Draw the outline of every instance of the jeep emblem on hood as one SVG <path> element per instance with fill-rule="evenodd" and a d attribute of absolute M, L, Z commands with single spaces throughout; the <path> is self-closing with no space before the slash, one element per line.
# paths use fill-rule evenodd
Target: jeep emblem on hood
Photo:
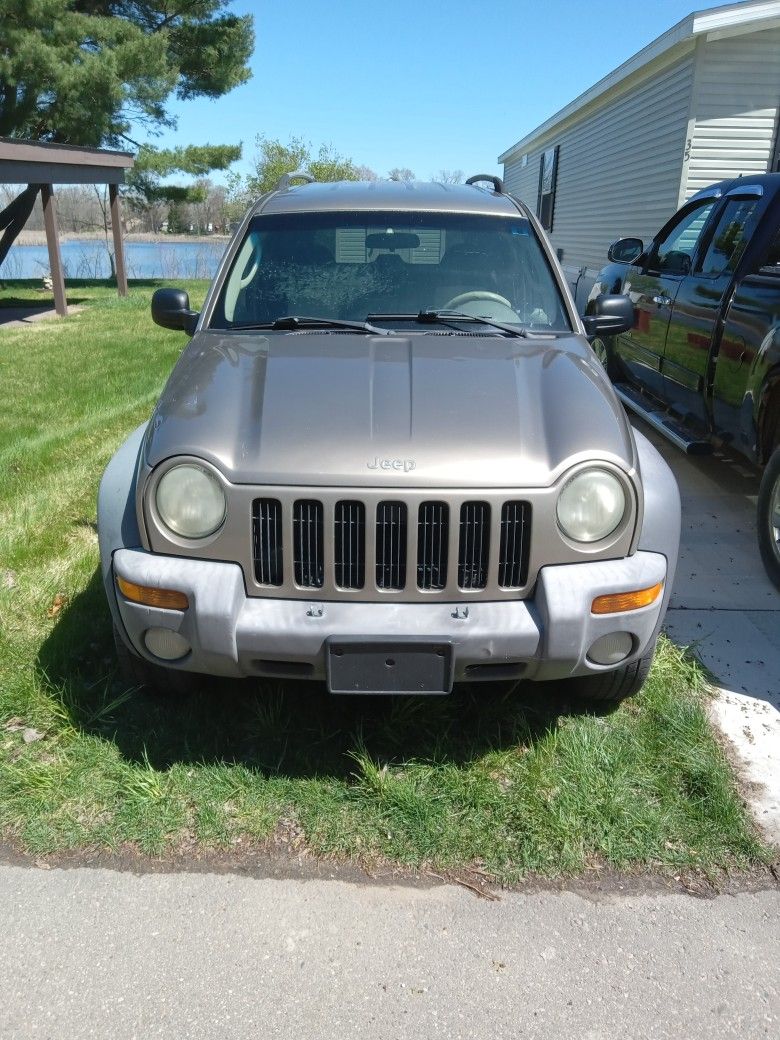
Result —
<path fill-rule="evenodd" d="M 375 456 L 373 460 L 367 463 L 367 468 L 374 470 L 391 470 L 402 471 L 406 473 L 410 472 L 416 468 L 416 463 L 413 459 L 389 458 L 380 458 Z"/>

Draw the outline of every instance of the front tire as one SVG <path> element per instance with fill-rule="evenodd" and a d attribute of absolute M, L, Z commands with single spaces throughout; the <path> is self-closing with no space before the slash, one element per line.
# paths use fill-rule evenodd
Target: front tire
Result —
<path fill-rule="evenodd" d="M 622 667 L 606 672 L 573 678 L 567 681 L 567 690 L 583 701 L 606 704 L 617 704 L 640 691 L 650 671 L 655 651 L 656 644 L 655 640 L 640 658 Z"/>
<path fill-rule="evenodd" d="M 758 544 L 763 564 L 771 581 L 780 591 L 780 446 L 777 446 L 771 456 L 763 474 L 758 498 L 757 509 Z"/>

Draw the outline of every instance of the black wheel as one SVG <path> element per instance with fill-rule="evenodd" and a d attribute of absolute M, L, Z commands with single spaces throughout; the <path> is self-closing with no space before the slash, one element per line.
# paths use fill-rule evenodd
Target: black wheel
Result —
<path fill-rule="evenodd" d="M 567 689 L 580 699 L 585 701 L 615 704 L 639 692 L 648 676 L 655 651 L 655 640 L 645 653 L 635 661 L 618 669 L 593 675 L 578 677 L 568 680 Z"/>
<path fill-rule="evenodd" d="M 133 654 L 126 645 L 115 624 L 113 630 L 115 647 L 121 673 L 128 683 L 145 687 L 151 691 L 164 695 L 180 695 L 192 692 L 198 688 L 200 676 L 193 673 L 182 672 L 153 664 Z"/>
<path fill-rule="evenodd" d="M 764 471 L 759 492 L 757 508 L 758 543 L 763 563 L 769 577 L 776 587 L 780 590 L 780 445 L 774 451 Z"/>

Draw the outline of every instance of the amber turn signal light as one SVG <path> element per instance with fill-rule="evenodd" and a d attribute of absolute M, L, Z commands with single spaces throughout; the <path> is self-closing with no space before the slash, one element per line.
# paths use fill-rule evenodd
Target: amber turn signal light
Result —
<path fill-rule="evenodd" d="M 143 586 L 129 581 L 117 575 L 116 582 L 119 590 L 126 599 L 142 605 L 177 610 L 186 610 L 189 605 L 187 596 L 179 591 Z"/>
<path fill-rule="evenodd" d="M 604 595 L 597 597 L 593 600 L 591 609 L 593 614 L 609 614 L 634 610 L 650 605 L 657 599 L 663 588 L 663 583 L 658 583 L 653 586 L 644 589 L 621 593 Z"/>

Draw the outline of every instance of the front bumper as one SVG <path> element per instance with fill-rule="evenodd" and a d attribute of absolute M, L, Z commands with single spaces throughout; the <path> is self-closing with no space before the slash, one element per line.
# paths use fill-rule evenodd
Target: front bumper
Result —
<path fill-rule="evenodd" d="M 115 593 L 128 644 L 139 657 L 181 670 L 232 677 L 283 676 L 325 680 L 327 640 L 372 637 L 379 641 L 428 640 L 449 642 L 453 645 L 455 682 L 516 676 L 536 680 L 558 679 L 610 670 L 587 660 L 588 649 L 598 637 L 623 630 L 633 635 L 633 652 L 620 665 L 641 656 L 658 631 L 669 595 L 662 595 L 650 606 L 621 614 L 592 615 L 591 604 L 596 596 L 645 588 L 667 580 L 667 560 L 660 553 L 641 551 L 625 559 L 550 566 L 540 570 L 533 598 L 502 602 L 366 603 L 268 599 L 246 596 L 241 568 L 237 564 L 158 555 L 135 549 L 119 549 L 113 556 L 113 574 L 139 585 L 183 591 L 191 606 L 184 612 L 138 605 Z M 146 630 L 157 626 L 181 633 L 193 649 L 179 662 L 160 662 L 146 650 L 143 638 Z"/>

